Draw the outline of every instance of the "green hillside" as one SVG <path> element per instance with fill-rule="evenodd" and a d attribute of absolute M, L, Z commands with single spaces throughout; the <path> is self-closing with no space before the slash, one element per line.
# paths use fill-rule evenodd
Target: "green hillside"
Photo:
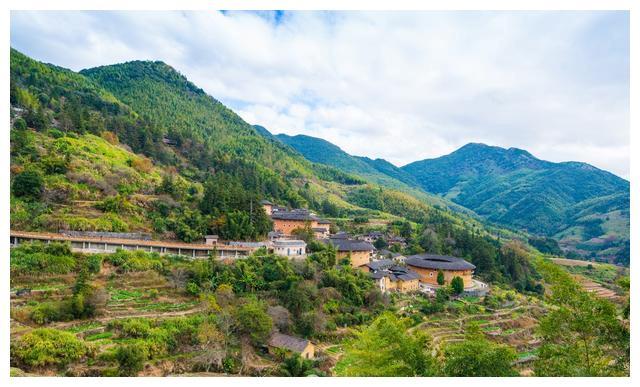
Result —
<path fill-rule="evenodd" d="M 587 256 L 625 260 L 618 252 L 629 238 L 628 218 L 629 202 L 629 182 L 614 175 L 587 164 L 574 162 L 555 163 L 539 160 L 526 151 L 514 148 L 506 149 L 479 144 L 469 144 L 452 153 L 439 158 L 419 161 L 407 165 L 401 168 L 413 176 L 425 190 L 442 195 L 459 204 L 469 208 L 490 221 L 516 227 L 537 234 L 557 237 L 565 248 Z"/>
<path fill-rule="evenodd" d="M 55 231 L 65 228 L 112 231 L 144 231 L 188 241 L 195 240 L 209 232 L 216 232 L 231 239 L 256 239 L 264 237 L 270 226 L 257 204 L 263 198 L 294 207 L 308 207 L 332 217 L 364 216 L 391 220 L 407 217 L 416 221 L 438 212 L 452 223 L 462 224 L 464 220 L 401 192 L 366 184 L 363 179 L 328 166 L 311 162 L 279 141 L 263 137 L 250 125 L 164 63 L 139 61 L 87 70 L 80 74 L 52 65 L 40 63 L 12 49 L 11 54 L 12 151 L 12 184 L 17 188 L 12 196 L 12 227 Z M 384 206 L 364 200 L 361 192 L 382 192 Z M 22 192 L 15 179 L 37 185 L 33 192 Z M 94 152 L 106 157 L 91 157 Z"/>
<path fill-rule="evenodd" d="M 290 146 L 310 161 L 326 165 L 347 173 L 359 176 L 368 181 L 376 184 L 406 193 L 426 203 L 443 208 L 449 208 L 458 212 L 473 216 L 472 212 L 450 201 L 424 191 L 413 179 L 410 175 L 386 161 L 381 159 L 374 160 L 370 158 L 350 155 L 337 146 L 323 139 L 304 135 L 289 136 L 285 134 L 279 134 L 271 137 L 277 139 Z M 266 129 L 262 128 L 261 133 L 265 133 Z"/>
<path fill-rule="evenodd" d="M 382 185 L 398 184 L 398 181 L 385 174 L 380 172 L 364 160 L 358 157 L 349 155 L 337 146 L 325 140 L 319 138 L 303 135 L 289 136 L 285 134 L 278 134 L 275 137 L 284 143 L 290 146 L 303 155 L 310 161 L 332 166 L 346 172 L 358 175 Z"/>

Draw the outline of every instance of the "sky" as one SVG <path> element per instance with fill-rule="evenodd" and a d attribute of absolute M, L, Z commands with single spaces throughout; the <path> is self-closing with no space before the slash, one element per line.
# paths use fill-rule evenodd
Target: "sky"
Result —
<path fill-rule="evenodd" d="M 200 11 L 189 12 L 65 12 L 15 11 L 11 13 L 11 46 L 36 59 L 75 70 L 133 60 L 163 60 L 200 87 L 238 113 L 246 122 L 262 125 L 273 133 L 302 134 L 324 138 L 354 155 L 383 158 L 399 166 L 415 161 L 445 155 L 470 142 L 525 149 L 546 161 L 584 161 L 628 179 L 630 166 L 629 89 L 629 14 L 623 11 L 534 12 L 440 11 L 410 12 L 234 12 Z"/>

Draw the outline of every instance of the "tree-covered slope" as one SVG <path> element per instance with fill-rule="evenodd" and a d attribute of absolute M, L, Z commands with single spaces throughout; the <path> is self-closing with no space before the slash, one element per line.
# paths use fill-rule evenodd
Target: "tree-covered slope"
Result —
<path fill-rule="evenodd" d="M 344 171 L 362 176 L 382 184 L 389 184 L 393 182 L 388 175 L 382 174 L 376 169 L 363 160 L 347 153 L 337 146 L 323 139 L 318 138 L 305 135 L 299 135 L 291 136 L 284 134 L 278 134 L 275 137 L 284 143 L 290 146 L 303 155 L 310 161 L 332 166 Z"/>
<path fill-rule="evenodd" d="M 359 176 L 372 183 L 403 192 L 429 204 L 445 208 L 450 208 L 456 211 L 469 215 L 473 213 L 454 203 L 424 191 L 410 175 L 387 161 L 382 159 L 371 159 L 367 157 L 355 156 L 349 154 L 334 144 L 320 138 L 304 135 L 291 136 L 284 134 L 278 134 L 273 137 L 290 146 L 310 161 L 333 167 L 343 172 Z M 262 128 L 263 136 L 266 129 Z"/>
<path fill-rule="evenodd" d="M 583 254 L 587 251 L 578 245 L 598 237 L 613 241 L 613 245 L 620 247 L 629 239 L 629 228 L 620 225 L 629 209 L 629 182 L 614 175 L 584 163 L 572 162 L 554 163 L 538 159 L 526 151 L 513 148 L 507 149 L 479 144 L 469 144 L 448 155 L 433 159 L 418 161 L 401 168 L 413 176 L 425 190 L 442 195 L 461 205 L 469 208 L 491 221 L 520 228 L 538 234 L 560 237 L 565 243 L 565 247 L 577 250 Z M 599 218 L 616 218 L 616 227 L 605 227 L 591 226 Z M 590 251 L 603 253 L 602 249 L 595 248 Z"/>
<path fill-rule="evenodd" d="M 462 227 L 466 220 L 448 211 L 434 208 L 421 198 L 366 182 L 362 178 L 326 165 L 311 162 L 282 142 L 264 135 L 164 63 L 158 62 L 133 62 L 87 70 L 80 74 L 52 65 L 40 63 L 12 49 L 11 53 L 12 225 L 18 228 L 55 231 L 65 228 L 112 231 L 147 231 L 162 236 L 194 241 L 206 233 L 217 233 L 227 239 L 260 239 L 271 228 L 257 202 L 264 198 L 293 207 L 308 207 L 331 217 L 369 216 L 391 220 L 406 218 L 417 220 L 434 215 Z M 362 193 L 371 191 L 384 198 L 382 204 L 364 200 Z M 92 152 L 98 152 L 95 162 L 87 164 Z"/>

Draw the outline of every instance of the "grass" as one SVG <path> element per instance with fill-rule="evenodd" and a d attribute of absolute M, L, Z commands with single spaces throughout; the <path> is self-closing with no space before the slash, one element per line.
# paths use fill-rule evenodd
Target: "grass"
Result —
<path fill-rule="evenodd" d="M 78 333 L 97 328 L 102 326 L 102 324 L 98 322 L 90 322 L 78 325 L 65 329 L 67 331 L 73 333 Z"/>
<path fill-rule="evenodd" d="M 327 353 L 331 354 L 335 354 L 339 353 L 343 351 L 343 349 L 341 345 L 334 345 L 336 346 L 328 347 L 326 350 Z"/>
<path fill-rule="evenodd" d="M 98 333 L 90 335 L 86 337 L 85 336 L 85 341 L 93 341 L 112 338 L 113 334 L 113 332 L 101 332 L 103 333 Z"/>
<path fill-rule="evenodd" d="M 195 301 L 190 301 L 192 302 L 174 303 L 166 302 L 162 302 L 150 303 L 138 309 L 145 311 L 150 311 L 148 312 L 155 311 L 159 312 L 180 311 L 187 310 L 193 308 L 199 303 Z"/>
<path fill-rule="evenodd" d="M 537 349 L 533 349 L 535 350 L 531 350 L 524 352 L 518 353 L 517 355 L 518 359 L 523 359 L 537 354 Z"/>
<path fill-rule="evenodd" d="M 134 290 L 114 289 L 111 293 L 111 300 L 114 301 L 124 301 L 142 298 L 144 294 L 140 291 Z"/>

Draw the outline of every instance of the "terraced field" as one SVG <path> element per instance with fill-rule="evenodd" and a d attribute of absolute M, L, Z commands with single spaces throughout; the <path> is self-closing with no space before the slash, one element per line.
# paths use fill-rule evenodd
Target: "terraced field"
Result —
<path fill-rule="evenodd" d="M 599 263 L 569 259 L 555 258 L 553 262 L 562 266 L 573 275 L 574 278 L 582 285 L 584 289 L 595 294 L 596 296 L 616 302 L 620 301 L 621 297 L 619 287 L 616 283 L 617 279 L 624 276 L 628 276 L 629 272 L 628 268 L 620 267 L 611 264 Z"/>
<path fill-rule="evenodd" d="M 69 322 L 58 322 L 46 324 L 50 327 L 67 330 L 83 337 L 102 333 L 107 323 L 112 320 L 136 317 L 157 318 L 177 317 L 197 313 L 203 310 L 199 301 L 179 291 L 164 277 L 154 271 L 139 272 L 114 275 L 108 270 L 104 270 L 92 281 L 96 284 L 106 285 L 106 306 L 99 316 L 88 321 L 76 320 Z M 49 301 L 59 300 L 71 295 L 75 276 L 55 276 L 44 279 L 35 277 L 14 279 L 11 294 L 11 337 L 18 337 L 37 327 L 28 317 L 33 306 Z M 22 295 L 22 289 L 31 289 Z"/>
<path fill-rule="evenodd" d="M 530 304 L 495 310 L 480 314 L 463 316 L 447 316 L 435 319 L 429 319 L 413 329 L 422 329 L 432 337 L 435 349 L 452 342 L 463 341 L 467 324 L 475 322 L 489 338 L 495 341 L 511 345 L 522 351 L 530 350 L 533 344 L 533 331 L 537 323 L 537 319 L 544 313 L 545 309 L 541 305 Z"/>

